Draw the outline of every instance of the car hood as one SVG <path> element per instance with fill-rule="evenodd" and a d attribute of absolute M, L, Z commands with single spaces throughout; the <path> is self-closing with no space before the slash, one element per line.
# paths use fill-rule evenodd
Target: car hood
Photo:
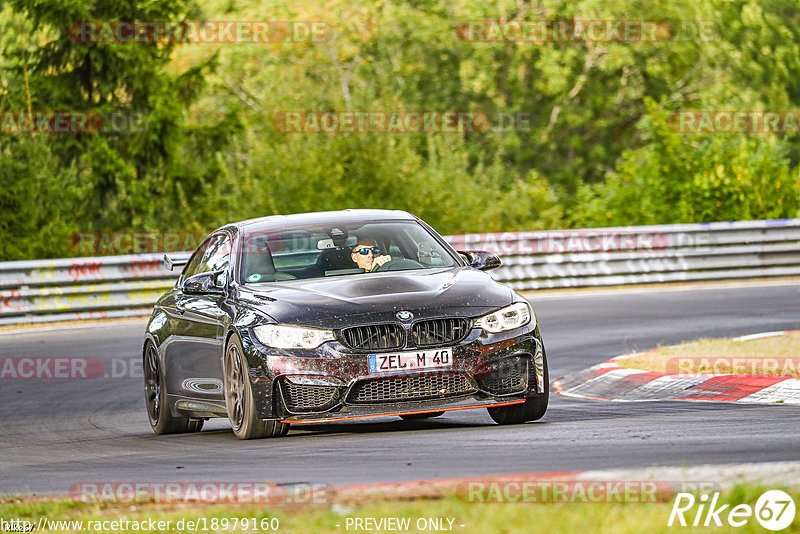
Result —
<path fill-rule="evenodd" d="M 449 269 L 388 272 L 247 285 L 239 287 L 239 299 L 281 323 L 333 328 L 378 322 L 397 322 L 396 313 L 402 310 L 413 312 L 415 320 L 430 317 L 456 316 L 473 317 L 490 312 L 513 302 L 514 293 L 511 289 L 496 282 L 487 273 L 470 268 L 457 267 Z"/>

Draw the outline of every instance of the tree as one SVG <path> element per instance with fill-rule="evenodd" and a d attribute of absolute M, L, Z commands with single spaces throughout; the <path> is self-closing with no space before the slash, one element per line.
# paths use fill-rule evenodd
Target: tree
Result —
<path fill-rule="evenodd" d="M 219 172 L 216 158 L 197 158 L 198 153 L 211 154 L 223 148 L 237 121 L 233 112 L 217 121 L 200 126 L 188 124 L 185 112 L 203 88 L 205 78 L 215 67 L 215 56 L 177 73 L 169 66 L 175 44 L 168 42 L 141 43 L 106 42 L 76 38 L 76 25 L 88 20 L 102 26 L 102 21 L 172 21 L 201 15 L 191 0 L 163 3 L 128 1 L 45 0 L 32 4 L 23 0 L 11 0 L 6 17 L 19 22 L 38 38 L 21 46 L 18 40 L 4 42 L 3 76 L 7 82 L 3 100 L 10 110 L 28 110 L 28 98 L 33 112 L 69 110 L 106 118 L 101 132 L 50 136 L 45 142 L 62 167 L 75 169 L 79 183 L 90 191 L 75 209 L 76 230 L 165 230 L 162 215 L 174 213 L 181 194 L 192 195 L 202 189 L 204 182 Z M 122 119 L 120 130 L 108 128 L 115 119 Z M 177 224 L 182 218 L 170 214 L 166 220 Z M 27 88 L 18 81 L 28 78 Z"/>
<path fill-rule="evenodd" d="M 667 112 L 650 100 L 648 118 L 640 124 L 643 139 L 648 143 L 642 147 L 625 153 L 615 172 L 609 173 L 604 183 L 595 187 L 583 186 L 580 195 L 583 210 L 574 217 L 578 226 L 609 226 L 783 218 L 800 216 L 800 169 L 791 167 L 787 156 L 789 149 L 788 144 L 775 136 L 730 134 L 703 134 L 685 135 L 675 132 L 669 125 Z"/>

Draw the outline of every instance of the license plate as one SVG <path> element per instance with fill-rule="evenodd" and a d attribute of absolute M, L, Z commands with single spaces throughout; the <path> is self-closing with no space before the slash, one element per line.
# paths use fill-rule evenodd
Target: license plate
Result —
<path fill-rule="evenodd" d="M 434 350 L 412 352 L 377 354 L 368 354 L 369 372 L 378 372 L 395 371 L 449 367 L 453 364 L 452 349 L 440 349 Z"/>

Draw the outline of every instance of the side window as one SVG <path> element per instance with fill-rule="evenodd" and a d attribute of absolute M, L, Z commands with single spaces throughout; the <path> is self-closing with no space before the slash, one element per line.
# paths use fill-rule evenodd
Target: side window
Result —
<path fill-rule="evenodd" d="M 230 263 L 231 248 L 229 236 L 223 234 L 210 237 L 194 254 L 187 265 L 183 275 L 184 280 L 190 276 L 206 272 L 222 270 L 227 270 Z"/>
<path fill-rule="evenodd" d="M 417 225 L 409 226 L 404 229 L 405 235 L 410 239 L 412 247 L 415 249 L 413 259 L 429 267 L 444 267 L 453 265 L 453 260 L 441 245 L 434 241 L 424 228 Z"/>
<path fill-rule="evenodd" d="M 182 277 L 185 279 L 198 273 L 199 268 L 203 258 L 209 246 L 214 241 L 214 237 L 206 240 L 194 253 L 191 257 L 184 270 Z"/>
<path fill-rule="evenodd" d="M 204 255 L 204 259 L 199 271 L 200 272 L 227 270 L 230 264 L 230 257 L 231 253 L 230 238 L 224 234 L 217 237 L 216 243 L 209 247 L 208 252 Z"/>

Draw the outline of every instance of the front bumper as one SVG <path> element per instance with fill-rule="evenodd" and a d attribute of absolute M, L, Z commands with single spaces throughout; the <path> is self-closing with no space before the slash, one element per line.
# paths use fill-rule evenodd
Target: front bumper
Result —
<path fill-rule="evenodd" d="M 251 384 L 259 416 L 264 419 L 279 419 L 286 422 L 305 423 L 479 408 L 522 403 L 526 397 L 544 392 L 544 349 L 537 328 L 523 328 L 499 334 L 488 334 L 480 329 L 473 329 L 463 341 L 451 347 L 453 358 L 451 367 L 431 369 L 377 373 L 369 371 L 367 353 L 356 353 L 338 342 L 329 342 L 314 351 L 284 351 L 267 348 L 248 336 L 243 336 L 243 343 L 250 368 Z"/>
<path fill-rule="evenodd" d="M 307 424 L 354 420 L 378 417 L 385 417 L 461 410 L 513 405 L 525 402 L 524 398 L 502 399 L 484 399 L 464 398 L 415 403 L 403 403 L 396 406 L 382 406 L 383 410 L 372 407 L 348 406 L 339 411 L 322 413 L 314 416 L 307 414 L 301 416 L 297 415 L 282 418 L 282 422 L 299 424 L 303 423 Z"/>

